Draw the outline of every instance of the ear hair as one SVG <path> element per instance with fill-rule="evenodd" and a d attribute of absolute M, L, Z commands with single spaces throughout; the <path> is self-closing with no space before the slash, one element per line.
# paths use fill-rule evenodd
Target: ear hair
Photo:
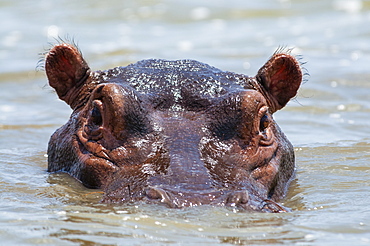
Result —
<path fill-rule="evenodd" d="M 66 43 L 62 43 L 51 48 L 46 55 L 45 64 L 45 70 L 49 81 L 49 85 L 55 89 L 60 99 L 64 100 L 67 104 L 71 105 L 75 99 L 78 93 L 78 89 L 85 83 L 91 72 L 90 69 L 79 50 L 73 45 Z"/>
<path fill-rule="evenodd" d="M 265 90 L 268 94 L 268 98 L 269 102 L 272 106 L 272 111 L 278 110 L 284 107 L 291 98 L 295 96 L 297 92 L 302 81 L 302 71 L 300 67 L 300 64 L 297 59 L 288 53 L 281 53 L 281 50 L 277 50 L 273 55 L 258 72 L 256 78 L 259 83 Z"/>

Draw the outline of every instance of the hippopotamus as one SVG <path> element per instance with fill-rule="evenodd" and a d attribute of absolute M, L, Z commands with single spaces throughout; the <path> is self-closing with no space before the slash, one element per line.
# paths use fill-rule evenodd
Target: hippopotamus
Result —
<path fill-rule="evenodd" d="M 66 172 L 89 188 L 97 188 L 103 191 L 101 202 L 119 204 L 141 202 L 149 204 L 163 204 L 171 208 L 183 208 L 203 205 L 233 207 L 244 211 L 283 212 L 290 210 L 278 203 L 285 195 L 295 172 L 295 159 L 292 145 L 274 120 L 273 114 L 284 107 L 291 98 L 295 97 L 302 81 L 301 63 L 289 51 L 277 50 L 258 71 L 257 75 L 253 77 L 232 72 L 227 72 L 194 60 L 175 60 L 149 59 L 125 66 L 102 71 L 92 71 L 77 46 L 67 43 L 59 43 L 51 48 L 45 56 L 45 69 L 49 84 L 56 92 L 59 98 L 71 107 L 72 113 L 67 123 L 55 131 L 48 144 L 48 172 Z"/>

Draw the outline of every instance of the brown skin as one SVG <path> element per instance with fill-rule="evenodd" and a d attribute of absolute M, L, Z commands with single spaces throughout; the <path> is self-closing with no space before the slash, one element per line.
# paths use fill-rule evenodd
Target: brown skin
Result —
<path fill-rule="evenodd" d="M 48 172 L 66 172 L 79 180 L 87 187 L 104 189 L 103 202 L 119 203 L 139 200 L 162 203 L 174 208 L 206 204 L 235 206 L 250 211 L 283 212 L 287 210 L 276 202 L 283 197 L 294 174 L 294 154 L 292 146 L 273 119 L 272 114 L 285 106 L 290 99 L 295 96 L 302 80 L 300 65 L 292 55 L 276 52 L 254 77 L 222 71 L 199 62 L 188 60 L 175 61 L 155 60 L 146 60 L 127 66 L 104 71 L 92 72 L 76 47 L 69 44 L 60 44 L 52 48 L 46 56 L 45 68 L 50 84 L 56 91 L 60 99 L 64 100 L 74 110 L 69 121 L 51 136 L 48 151 Z"/>

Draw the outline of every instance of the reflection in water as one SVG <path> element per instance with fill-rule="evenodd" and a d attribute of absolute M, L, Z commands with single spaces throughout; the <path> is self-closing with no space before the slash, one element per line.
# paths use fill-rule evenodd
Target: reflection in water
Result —
<path fill-rule="evenodd" d="M 169 210 L 165 208 L 160 208 L 142 204 L 142 206 L 134 206 L 122 208 L 102 206 L 98 208 L 88 209 L 86 207 L 72 206 L 68 206 L 67 210 L 64 214 L 63 221 L 69 224 L 68 228 L 60 228 L 57 232 L 50 234 L 50 236 L 69 241 L 80 240 L 85 243 L 92 239 L 95 242 L 108 244 L 114 239 L 118 239 L 125 238 L 125 243 L 139 243 L 135 240 L 143 241 L 170 242 L 175 243 L 179 241 L 193 243 L 200 243 L 204 242 L 215 243 L 219 242 L 224 243 L 238 243 L 239 245 L 258 244 L 270 244 L 286 242 L 299 242 L 304 240 L 304 234 L 287 229 L 285 225 L 292 219 L 290 215 L 257 214 L 241 213 L 224 208 L 200 207 L 189 210 Z M 273 229 L 274 234 L 267 233 Z M 218 227 L 213 225 L 218 222 Z M 95 225 L 105 225 L 97 227 Z"/>
<path fill-rule="evenodd" d="M 289 188 L 288 193 L 286 197 L 283 202 L 283 205 L 287 207 L 295 209 L 293 210 L 295 211 L 306 210 L 307 208 L 305 207 L 304 198 L 303 194 L 304 190 L 300 185 L 299 178 L 297 177 L 301 176 L 298 174 L 300 173 L 296 174 L 296 177 L 292 182 Z"/>
<path fill-rule="evenodd" d="M 47 181 L 51 185 L 48 190 L 45 190 L 45 195 L 52 198 L 56 198 L 60 201 L 66 204 L 92 204 L 99 203 L 103 194 L 103 192 L 99 190 L 95 189 L 89 189 L 85 187 L 79 182 L 75 179 L 65 173 L 55 173 L 49 175 Z"/>

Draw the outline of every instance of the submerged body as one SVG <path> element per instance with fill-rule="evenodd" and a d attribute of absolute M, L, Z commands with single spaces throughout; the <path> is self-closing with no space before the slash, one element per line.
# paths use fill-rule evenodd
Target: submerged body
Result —
<path fill-rule="evenodd" d="M 260 69 L 256 77 L 226 72 L 193 60 L 146 60 L 124 67 L 118 67 L 110 70 L 92 72 L 76 48 L 68 44 L 61 44 L 52 48 L 47 55 L 45 66 L 50 85 L 55 89 L 59 97 L 71 106 L 73 112 L 68 122 L 54 133 L 49 142 L 48 155 L 48 172 L 64 171 L 78 179 L 87 187 L 102 188 L 105 192 L 103 202 L 124 202 L 140 200 L 163 203 L 171 207 L 195 206 L 204 204 L 236 206 L 247 210 L 277 212 L 286 210 L 276 202 L 284 196 L 294 173 L 294 154 L 292 146 L 273 119 L 272 114 L 283 107 L 296 94 L 302 79 L 299 63 L 289 54 L 277 53 Z"/>

